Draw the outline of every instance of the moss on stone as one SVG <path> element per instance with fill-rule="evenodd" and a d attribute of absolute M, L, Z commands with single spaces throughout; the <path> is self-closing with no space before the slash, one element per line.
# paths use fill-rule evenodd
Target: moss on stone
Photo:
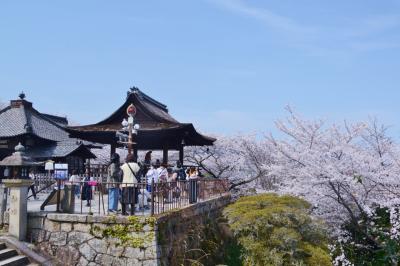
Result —
<path fill-rule="evenodd" d="M 90 233 L 95 236 L 100 235 L 104 238 L 113 238 L 119 241 L 115 244 L 118 246 L 130 247 L 135 248 L 144 248 L 150 243 L 154 240 L 155 236 L 154 230 L 155 222 L 156 221 L 154 217 L 138 218 L 140 217 L 132 216 L 128 217 L 128 223 L 124 224 L 116 224 L 116 217 L 111 215 L 109 219 L 106 223 L 114 224 L 109 226 L 104 229 L 97 225 L 92 225 Z M 143 231 L 147 225 L 149 228 L 148 232 Z"/>

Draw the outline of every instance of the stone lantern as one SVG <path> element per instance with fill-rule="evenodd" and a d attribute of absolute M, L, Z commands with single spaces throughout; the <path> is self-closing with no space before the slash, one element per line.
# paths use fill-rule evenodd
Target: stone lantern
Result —
<path fill-rule="evenodd" d="M 25 240 L 27 229 L 27 203 L 28 187 L 32 185 L 32 180 L 29 179 L 29 169 L 32 167 L 40 164 L 25 154 L 25 147 L 19 143 L 15 148 L 15 152 L 9 156 L 0 161 L 0 166 L 4 166 L 9 168 L 9 179 L 4 179 L 3 183 L 5 187 L 10 189 L 10 199 L 9 222 L 9 233 L 20 240 Z M 2 207 L 2 211 L 5 210 L 6 200 L 2 200 Z M 2 199 L 4 199 L 4 189 L 0 189 L 0 194 L 3 194 Z"/>
<path fill-rule="evenodd" d="M 29 179 L 29 169 L 32 167 L 41 164 L 37 162 L 30 157 L 25 154 L 25 147 L 19 143 L 15 148 L 15 152 L 11 155 L 5 158 L 1 161 L 0 162 L 0 166 L 3 166 L 9 168 L 9 174 L 8 178 L 11 179 Z"/>

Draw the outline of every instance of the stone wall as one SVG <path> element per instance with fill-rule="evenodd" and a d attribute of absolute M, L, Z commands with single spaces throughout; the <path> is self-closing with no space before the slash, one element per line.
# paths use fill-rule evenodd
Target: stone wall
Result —
<path fill-rule="evenodd" d="M 185 257 L 190 258 L 187 248 L 201 248 L 201 239 L 193 240 L 193 233 L 196 228 L 197 236 L 204 227 L 218 217 L 222 208 L 230 203 L 230 195 L 225 195 L 218 198 L 192 205 L 182 209 L 171 211 L 155 217 L 141 217 L 135 216 L 129 217 L 77 215 L 65 214 L 54 214 L 39 212 L 28 214 L 28 241 L 35 243 L 39 252 L 52 257 L 61 265 L 181 265 Z"/>
<path fill-rule="evenodd" d="M 198 261 L 205 265 L 215 265 L 217 261 L 214 260 L 223 252 L 223 244 L 219 235 L 221 235 L 221 224 L 219 220 L 221 216 L 222 209 L 231 202 L 231 196 L 227 194 L 215 200 L 210 200 L 193 205 L 186 208 L 170 212 L 163 214 L 157 218 L 157 240 L 160 254 L 159 261 L 159 265 L 194 265 L 190 262 Z"/>
<path fill-rule="evenodd" d="M 56 259 L 60 265 L 156 265 L 158 259 L 154 223 L 150 217 L 144 218 L 144 217 L 132 219 L 125 217 L 115 217 L 62 214 L 29 213 L 28 236 L 29 240 L 36 244 L 39 252 L 52 257 Z"/>

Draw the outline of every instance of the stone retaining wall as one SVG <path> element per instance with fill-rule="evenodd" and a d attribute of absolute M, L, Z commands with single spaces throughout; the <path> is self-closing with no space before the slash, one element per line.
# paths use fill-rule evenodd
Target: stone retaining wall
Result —
<path fill-rule="evenodd" d="M 139 218 L 133 221 L 125 217 L 113 217 L 59 214 L 29 213 L 28 236 L 32 242 L 36 244 L 39 251 L 44 254 L 52 257 L 59 261 L 61 265 L 155 265 L 158 258 L 157 252 L 156 233 L 154 226 L 154 222 L 149 218 Z M 125 238 L 125 231 L 130 238 L 124 244 Z"/>
<path fill-rule="evenodd" d="M 159 265 L 197 265 L 188 262 L 199 260 L 203 265 L 215 265 L 212 261 L 208 261 L 204 254 L 209 254 L 209 257 L 213 257 L 218 254 L 211 254 L 219 251 L 220 245 L 219 240 L 212 239 L 220 230 L 220 225 L 218 220 L 221 216 L 222 209 L 230 203 L 231 199 L 230 195 L 226 195 L 217 199 L 199 203 L 190 207 L 163 214 L 157 218 L 157 227 L 158 231 L 157 240 L 160 255 L 159 260 Z M 211 249 L 206 245 L 212 245 Z"/>
<path fill-rule="evenodd" d="M 61 265 L 176 265 L 190 240 L 192 228 L 202 226 L 208 221 L 215 219 L 222 208 L 231 202 L 228 194 L 218 198 L 192 205 L 182 209 L 171 211 L 155 217 L 136 217 L 96 216 L 46 213 L 38 212 L 28 214 L 28 241 L 34 242 L 40 252 L 56 259 Z"/>

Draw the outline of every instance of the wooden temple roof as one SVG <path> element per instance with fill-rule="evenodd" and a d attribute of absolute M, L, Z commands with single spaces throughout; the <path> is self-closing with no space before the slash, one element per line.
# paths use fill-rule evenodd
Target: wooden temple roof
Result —
<path fill-rule="evenodd" d="M 212 145 L 216 139 L 199 134 L 191 123 L 180 123 L 169 114 L 167 106 L 153 99 L 145 94 L 137 88 L 133 88 L 128 92 L 126 100 L 118 109 L 107 118 L 95 124 L 72 127 L 68 128 L 70 136 L 99 143 L 117 145 L 117 141 L 116 132 L 122 128 L 121 124 L 122 120 L 127 118 L 126 110 L 129 105 L 133 104 L 136 108 L 135 123 L 139 124 L 140 128 L 138 134 L 134 140 L 137 144 L 137 148 L 142 150 L 149 149 L 162 149 L 166 144 L 169 149 L 179 149 L 182 144 L 185 146 L 203 146 Z"/>
<path fill-rule="evenodd" d="M 51 158 L 60 158 L 74 154 L 78 154 L 85 158 L 96 158 L 89 148 L 94 146 L 91 144 L 85 145 L 85 143 L 77 139 L 70 138 L 68 133 L 65 128 L 69 121 L 64 117 L 46 114 L 41 113 L 34 108 L 31 102 L 25 100 L 24 97 L 16 100 L 12 100 L 9 105 L 0 111 L 0 140 L 4 140 L 17 139 L 22 141 L 26 137 L 30 137 L 42 140 L 42 144 L 27 148 L 25 153 L 30 156 L 36 159 Z M 9 151 L 1 149 L 0 158 L 8 155 Z"/>

